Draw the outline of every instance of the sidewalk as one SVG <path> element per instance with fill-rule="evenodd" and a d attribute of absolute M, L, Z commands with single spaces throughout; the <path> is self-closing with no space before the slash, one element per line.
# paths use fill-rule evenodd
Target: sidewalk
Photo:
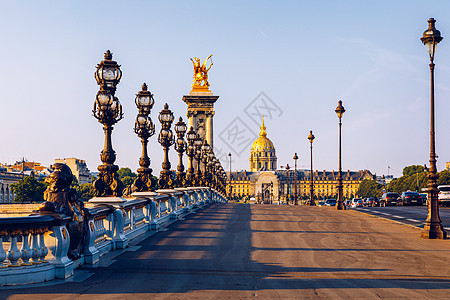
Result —
<path fill-rule="evenodd" d="M 58 284 L 51 283 L 36 287 L 0 290 L 0 298 L 23 299 L 70 299 L 195 298 L 251 298 L 255 297 L 278 298 L 324 298 L 373 299 L 377 298 L 396 299 L 450 299 L 450 240 L 425 240 L 420 237 L 420 230 L 386 220 L 352 211 L 337 211 L 331 207 L 225 204 L 215 204 L 208 208 L 171 225 L 167 229 L 135 245 L 110 261 L 102 258 L 102 265 L 95 269 L 80 268 L 76 271 L 84 276 L 85 280 Z"/>

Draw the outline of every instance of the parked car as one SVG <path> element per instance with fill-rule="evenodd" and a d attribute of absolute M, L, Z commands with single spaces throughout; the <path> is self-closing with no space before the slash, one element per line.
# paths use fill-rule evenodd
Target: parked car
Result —
<path fill-rule="evenodd" d="M 439 191 L 440 191 L 438 195 L 438 204 L 441 205 L 446 206 L 450 205 L 450 185 L 440 185 L 442 186 L 438 186 Z"/>
<path fill-rule="evenodd" d="M 403 192 L 401 196 L 401 201 L 400 205 L 422 205 L 422 199 L 419 195 L 419 193 L 411 191 L 405 191 L 407 192 Z"/>
<path fill-rule="evenodd" d="M 337 200 L 335 199 L 327 199 L 325 202 L 325 206 L 336 206 Z"/>
<path fill-rule="evenodd" d="M 422 193 L 418 195 L 420 196 L 422 200 L 422 204 L 425 205 L 427 205 L 427 201 L 428 195 L 424 193 Z"/>
<path fill-rule="evenodd" d="M 353 207 L 353 204 L 358 202 L 358 201 L 363 199 L 359 198 L 353 198 L 351 201 L 351 205 L 349 206 Z"/>
<path fill-rule="evenodd" d="M 372 207 L 373 201 L 373 197 L 367 197 L 369 198 L 365 198 L 363 205 L 368 207 Z"/>
<path fill-rule="evenodd" d="M 351 206 L 351 200 L 345 200 L 344 205 L 347 206 Z"/>
<path fill-rule="evenodd" d="M 383 194 L 381 199 L 380 202 L 380 206 L 398 205 L 399 201 L 399 194 L 394 192 L 388 192 Z"/>
<path fill-rule="evenodd" d="M 317 206 L 324 206 L 325 205 L 325 201 L 318 201 Z"/>
<path fill-rule="evenodd" d="M 357 199 L 354 203 L 352 200 L 352 204 L 351 207 L 354 208 L 363 207 L 363 202 L 360 198 L 358 201 Z"/>

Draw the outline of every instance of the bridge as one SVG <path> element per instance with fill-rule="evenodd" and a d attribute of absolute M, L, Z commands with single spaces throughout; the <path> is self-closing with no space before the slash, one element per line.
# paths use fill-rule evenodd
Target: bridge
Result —
<path fill-rule="evenodd" d="M 427 299 L 440 297 L 447 298 L 450 288 L 450 269 L 445 267 L 450 259 L 448 240 L 435 240 L 421 239 L 419 229 L 351 210 L 339 211 L 326 207 L 255 205 L 236 204 L 205 201 L 189 208 L 191 213 L 181 213 L 171 221 L 169 216 L 161 225 L 130 239 L 126 247 L 106 252 L 93 264 L 86 263 L 75 269 L 73 276 L 40 284 L 4 287 L 0 291 L 0 299 L 15 295 L 20 298 L 111 298 L 139 297 L 210 298 L 248 298 L 253 297 L 288 298 L 349 298 L 353 299 L 388 298 Z"/>

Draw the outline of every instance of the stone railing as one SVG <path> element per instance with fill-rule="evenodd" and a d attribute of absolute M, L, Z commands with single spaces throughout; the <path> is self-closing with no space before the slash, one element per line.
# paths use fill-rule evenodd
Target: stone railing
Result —
<path fill-rule="evenodd" d="M 141 192 L 135 193 L 129 198 L 114 197 L 94 198 L 89 201 L 87 229 L 84 240 L 84 251 L 79 259 L 75 260 L 68 259 L 68 252 L 70 245 L 70 236 L 67 226 L 71 220 L 69 216 L 58 214 L 36 214 L 24 217 L 14 217 L 0 218 L 0 286 L 41 282 L 48 281 L 57 278 L 67 278 L 73 275 L 77 266 L 84 264 L 95 264 L 99 262 L 102 255 L 116 249 L 122 249 L 127 247 L 129 241 L 150 231 L 156 231 L 179 219 L 183 216 L 212 202 L 226 202 L 226 198 L 213 189 L 200 187 L 201 188 L 183 188 L 172 190 L 159 190 L 155 192 Z"/>

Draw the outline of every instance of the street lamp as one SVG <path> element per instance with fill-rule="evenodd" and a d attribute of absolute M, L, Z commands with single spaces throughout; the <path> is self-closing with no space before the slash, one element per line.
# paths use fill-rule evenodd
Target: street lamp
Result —
<path fill-rule="evenodd" d="M 311 152 L 310 159 L 311 157 L 310 168 L 311 166 L 310 175 L 310 201 L 309 205 L 311 206 L 315 206 L 314 196 L 314 192 L 313 173 L 313 150 L 312 152 L 313 146 L 313 142 L 315 138 L 315 137 L 312 132 L 312 129 L 308 137 L 309 142 L 310 140 L 310 148 Z"/>
<path fill-rule="evenodd" d="M 201 160 L 203 165 L 203 175 L 202 179 L 203 183 L 204 186 L 208 186 L 208 167 L 207 167 L 209 155 L 211 148 L 206 139 L 204 139 L 203 144 L 201 148 L 201 152 L 202 158 Z"/>
<path fill-rule="evenodd" d="M 177 122 L 174 127 L 177 135 L 177 139 L 175 145 L 175 149 L 178 153 L 179 157 L 179 163 L 177 167 L 176 178 L 176 186 L 179 187 L 185 187 L 186 185 L 186 175 L 184 171 L 184 167 L 182 157 L 184 152 L 186 151 L 187 145 L 186 141 L 184 140 L 184 136 L 187 130 L 187 125 L 183 122 L 182 117 L 180 117 L 178 122 Z"/>
<path fill-rule="evenodd" d="M 115 97 L 116 86 L 120 81 L 122 73 L 118 64 L 112 60 L 112 53 L 108 50 L 104 56 L 104 60 L 98 65 L 95 73 L 95 77 L 100 88 L 94 103 L 93 116 L 102 124 L 105 135 L 105 143 L 104 148 L 101 153 L 101 160 L 103 164 L 98 166 L 99 173 L 98 178 L 94 183 L 95 192 L 95 196 L 105 197 L 110 196 L 114 196 L 118 197 L 122 196 L 123 190 L 123 183 L 119 180 L 117 172 L 119 167 L 115 165 L 116 155 L 112 147 L 112 136 L 113 125 L 123 118 L 122 107 L 117 97 Z"/>
<path fill-rule="evenodd" d="M 230 151 L 228 155 L 229 157 L 229 176 L 230 174 L 229 181 L 229 199 L 231 199 L 232 187 L 232 178 L 231 167 L 231 163 L 232 155 Z"/>
<path fill-rule="evenodd" d="M 155 183 L 152 174 L 152 170 L 150 167 L 150 158 L 148 157 L 147 148 L 149 137 L 153 136 L 155 132 L 155 127 L 149 115 L 154 104 L 153 95 L 148 90 L 146 83 L 142 84 L 142 90 L 136 95 L 135 102 L 139 112 L 135 123 L 134 132 L 141 138 L 142 148 L 142 155 L 139 161 L 140 168 L 137 170 L 138 174 L 137 178 L 133 183 L 133 189 L 138 192 L 151 191 L 154 189 Z"/>
<path fill-rule="evenodd" d="M 171 169 L 170 171 L 171 166 L 168 155 L 169 147 L 173 145 L 175 141 L 174 136 L 172 132 L 171 127 L 174 117 L 172 112 L 169 108 L 168 104 L 166 103 L 163 110 L 159 114 L 158 118 L 161 124 L 161 128 L 160 132 L 158 136 L 158 141 L 164 149 L 164 160 L 162 164 L 162 169 L 158 183 L 160 189 L 169 189 L 173 188 L 173 183 Z"/>
<path fill-rule="evenodd" d="M 294 171 L 295 169 L 294 178 L 294 190 L 295 188 L 294 195 L 294 205 L 298 205 L 297 194 L 297 162 L 298 158 L 297 153 L 295 153 L 293 158 L 295 162 L 295 164 Z"/>
<path fill-rule="evenodd" d="M 446 233 L 443 229 L 439 215 L 438 200 L 438 195 L 439 191 L 437 188 L 437 181 L 438 177 L 436 165 L 435 140 L 435 121 L 434 108 L 435 104 L 434 97 L 434 67 L 435 69 L 434 58 L 437 44 L 443 39 L 440 34 L 440 33 L 435 27 L 435 20 L 431 17 L 428 21 L 429 25 L 428 29 L 424 31 L 421 41 L 425 44 L 430 57 L 430 64 L 429 64 L 431 75 L 431 118 L 430 141 L 430 165 L 428 177 L 428 214 L 422 235 L 422 237 L 432 239 L 446 239 Z"/>
<path fill-rule="evenodd" d="M 195 155 L 196 150 L 195 147 L 196 133 L 193 128 L 193 126 L 191 126 L 189 131 L 187 132 L 186 137 L 188 141 L 188 145 L 187 148 L 186 153 L 188 157 L 188 167 L 186 177 L 186 186 L 194 186 L 195 181 L 194 174 L 193 159 Z"/>
<path fill-rule="evenodd" d="M 345 207 L 343 203 L 343 194 L 342 173 L 341 152 L 341 134 L 342 122 L 341 120 L 343 115 L 345 111 L 344 107 L 342 105 L 342 101 L 339 101 L 337 107 L 335 111 L 336 112 L 339 119 L 339 163 L 338 184 L 338 199 L 336 207 L 337 210 L 345 210 Z"/>
<path fill-rule="evenodd" d="M 203 143 L 201 138 L 198 133 L 197 135 L 194 142 L 195 150 L 196 167 L 195 178 L 195 185 L 193 186 L 201 186 L 202 184 L 202 177 L 200 168 L 201 152 L 201 148 Z"/>
<path fill-rule="evenodd" d="M 288 163 L 285 168 L 287 172 L 287 195 L 286 204 L 289 205 L 290 195 L 290 187 L 289 182 L 290 184 L 289 180 L 290 181 L 289 175 L 291 174 L 289 172 L 290 168 Z"/>

